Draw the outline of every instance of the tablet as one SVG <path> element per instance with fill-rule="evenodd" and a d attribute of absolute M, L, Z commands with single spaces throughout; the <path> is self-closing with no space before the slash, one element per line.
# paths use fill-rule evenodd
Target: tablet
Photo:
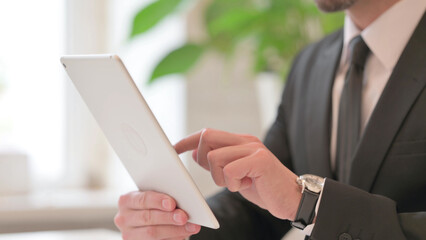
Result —
<path fill-rule="evenodd" d="M 177 206 L 187 212 L 189 216 L 189 222 L 215 229 L 219 228 L 218 222 L 166 136 L 160 126 L 118 55 L 74 55 L 72 56 L 62 56 L 61 61 L 68 75 L 101 128 L 107 139 L 139 189 L 145 191 L 150 190 L 165 193 L 173 197 L 177 201 Z"/>

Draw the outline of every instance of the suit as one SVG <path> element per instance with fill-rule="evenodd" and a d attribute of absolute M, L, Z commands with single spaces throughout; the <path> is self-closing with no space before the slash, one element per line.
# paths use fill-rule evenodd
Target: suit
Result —
<path fill-rule="evenodd" d="M 291 68 L 276 119 L 265 139 L 264 143 L 284 165 L 299 175 L 307 173 L 327 177 L 315 226 L 309 239 L 319 240 L 342 239 L 426 239 L 426 39 L 426 16 L 424 14 L 397 63 L 362 135 L 353 159 L 348 180 L 343 182 L 335 178 L 330 166 L 331 104 L 331 91 L 342 48 L 343 36 L 342 29 L 307 47 L 296 57 Z M 290 228 L 289 222 L 275 218 L 268 212 L 250 203 L 239 195 L 225 190 L 208 200 L 221 225 L 219 230 L 202 229 L 200 233 L 190 239 L 280 239 Z"/>

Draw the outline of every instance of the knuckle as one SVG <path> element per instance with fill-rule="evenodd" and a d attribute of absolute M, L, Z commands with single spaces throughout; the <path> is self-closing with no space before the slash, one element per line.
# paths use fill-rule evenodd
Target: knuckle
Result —
<path fill-rule="evenodd" d="M 215 151 L 209 151 L 207 154 L 207 159 L 210 165 L 214 164 L 216 159 L 217 155 Z"/>
<path fill-rule="evenodd" d="M 224 187 L 225 185 L 225 179 L 224 181 L 223 177 L 218 176 L 214 175 L 213 178 L 214 181 L 216 185 L 221 186 L 219 187 Z"/>
<path fill-rule="evenodd" d="M 143 211 L 141 211 L 140 216 L 139 214 L 140 220 L 143 223 L 141 224 L 147 225 L 151 223 L 151 211 L 147 210 Z"/>
<path fill-rule="evenodd" d="M 255 155 L 259 158 L 263 159 L 268 157 L 269 155 L 269 154 L 268 150 L 267 150 L 263 148 L 260 148 L 256 151 Z"/>
<path fill-rule="evenodd" d="M 231 167 L 227 166 L 226 165 L 224 169 L 223 167 L 223 173 L 225 177 L 225 178 L 229 178 L 231 177 L 233 172 Z"/>
<path fill-rule="evenodd" d="M 210 128 L 203 128 L 202 131 L 202 135 L 207 134 L 210 132 L 211 132 L 212 129 Z"/>
<path fill-rule="evenodd" d="M 138 195 L 137 199 L 136 197 L 135 200 L 136 201 L 135 204 L 137 206 L 144 207 L 146 204 L 147 197 L 147 193 L 145 192 L 140 192 Z"/>
<path fill-rule="evenodd" d="M 218 180 L 214 180 L 216 185 L 220 187 L 225 187 L 226 185 L 224 180 L 222 179 L 216 179 Z"/>
<path fill-rule="evenodd" d="M 244 135 L 244 137 L 249 141 L 247 142 L 258 143 L 262 143 L 262 142 L 258 137 L 251 135 Z"/>
<path fill-rule="evenodd" d="M 131 239 L 130 238 L 130 236 L 128 232 L 124 232 L 124 230 L 121 235 L 122 235 L 122 239 L 125 240 Z"/>
<path fill-rule="evenodd" d="M 145 232 L 145 236 L 149 239 L 156 239 L 157 234 L 157 230 L 156 228 L 152 226 L 147 226 L 149 227 L 145 227 L 144 232 Z"/>
<path fill-rule="evenodd" d="M 252 140 L 254 142 L 260 143 L 261 145 L 262 142 L 258 137 L 254 136 L 250 136 L 250 140 Z"/>
<path fill-rule="evenodd" d="M 264 145 L 260 142 L 251 142 L 247 145 L 250 147 L 256 149 L 262 149 Z"/>
<path fill-rule="evenodd" d="M 233 185 L 228 185 L 227 188 L 230 192 L 237 192 L 239 190 L 237 186 Z"/>
<path fill-rule="evenodd" d="M 125 223 L 125 219 L 123 215 L 119 213 L 117 213 L 114 218 L 114 221 L 115 225 L 119 228 L 123 227 Z"/>
<path fill-rule="evenodd" d="M 123 207 L 126 206 L 128 198 L 129 198 L 129 195 L 127 194 L 123 195 L 122 194 L 119 198 L 118 202 L 119 206 Z"/>
<path fill-rule="evenodd" d="M 204 128 L 202 131 L 201 135 L 201 139 L 202 141 L 206 141 L 209 137 L 210 139 L 210 136 L 213 130 L 210 128 Z"/>

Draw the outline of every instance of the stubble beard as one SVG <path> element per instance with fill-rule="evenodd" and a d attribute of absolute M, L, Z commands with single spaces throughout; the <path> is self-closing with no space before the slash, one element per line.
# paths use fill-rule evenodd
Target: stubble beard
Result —
<path fill-rule="evenodd" d="M 357 0 L 315 0 L 316 3 L 319 9 L 325 12 L 333 12 L 345 10 L 352 6 L 353 4 L 357 2 Z"/>

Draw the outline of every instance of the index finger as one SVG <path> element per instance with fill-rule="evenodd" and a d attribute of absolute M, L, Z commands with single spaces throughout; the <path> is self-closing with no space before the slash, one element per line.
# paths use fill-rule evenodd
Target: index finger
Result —
<path fill-rule="evenodd" d="M 252 141 L 250 136 L 231 133 L 223 131 L 212 129 L 207 128 L 190 135 L 183 139 L 174 145 L 175 149 L 178 154 L 191 150 L 194 150 L 198 148 L 200 143 L 201 138 L 210 148 L 215 149 L 227 146 L 237 145 L 245 143 Z"/>
<path fill-rule="evenodd" d="M 175 144 L 174 147 L 177 153 L 180 154 L 186 152 L 190 150 L 193 150 L 197 148 L 199 143 L 199 140 L 202 134 L 203 130 L 201 130 L 184 138 Z"/>

